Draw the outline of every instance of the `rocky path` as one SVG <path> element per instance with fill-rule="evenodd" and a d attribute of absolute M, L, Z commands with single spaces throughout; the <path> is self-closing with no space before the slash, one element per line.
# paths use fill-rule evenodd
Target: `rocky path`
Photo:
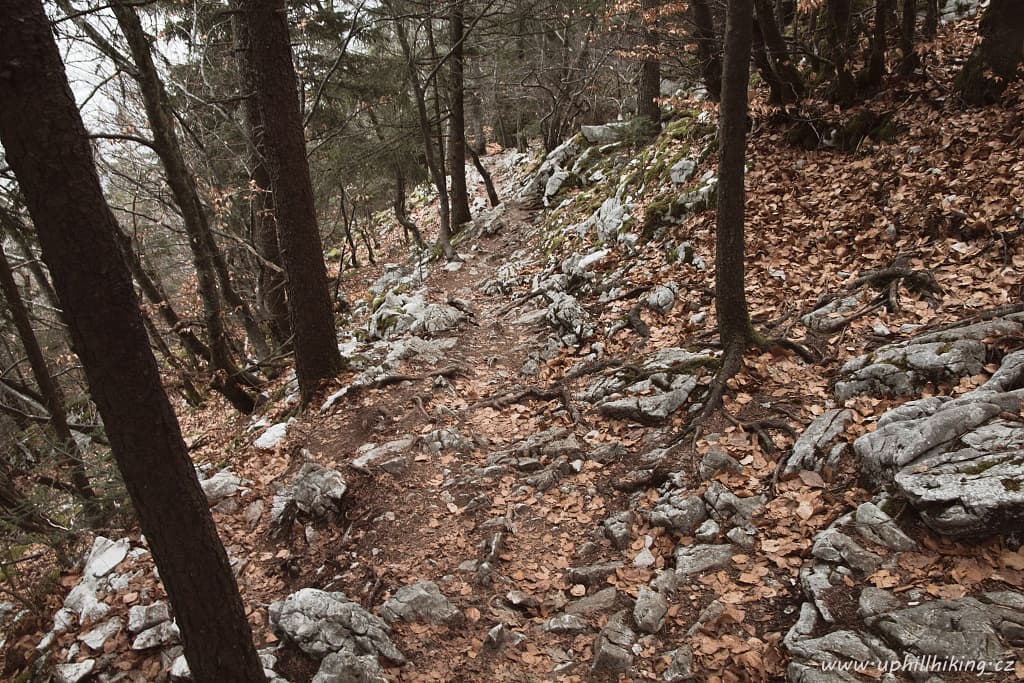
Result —
<path fill-rule="evenodd" d="M 1024 560 L 1018 535 L 1024 518 L 1021 339 L 1024 319 L 1018 312 L 889 344 L 838 367 L 833 388 L 821 370 L 784 355 L 754 358 L 738 379 L 726 409 L 700 441 L 674 440 L 698 404 L 718 356 L 686 332 L 708 316 L 701 259 L 666 266 L 659 250 L 643 250 L 622 226 L 624 205 L 601 202 L 581 228 L 604 234 L 608 241 L 572 226 L 555 241 L 536 215 L 513 204 L 484 214 L 457 264 L 409 263 L 384 268 L 350 323 L 361 332 L 341 344 L 352 368 L 304 415 L 296 416 L 293 388 L 282 384 L 259 420 L 241 431 L 236 424 L 196 448 L 206 491 L 242 587 L 254 632 L 274 681 L 581 681 L 585 680 L 744 681 L 955 681 L 1024 679 Z M 99 539 L 44 641 L 63 681 L 188 679 L 173 623 L 141 538 Z M 586 145 L 578 140 L 552 155 L 527 189 L 549 199 L 550 180 L 576 167 Z M 845 313 L 834 305 L 803 318 L 809 331 Z M 695 183 L 714 187 L 707 172 Z"/>

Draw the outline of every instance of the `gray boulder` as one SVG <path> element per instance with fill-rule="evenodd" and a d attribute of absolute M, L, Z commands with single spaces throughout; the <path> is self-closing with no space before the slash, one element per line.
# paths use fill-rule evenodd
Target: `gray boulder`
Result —
<path fill-rule="evenodd" d="M 610 617 L 606 625 L 601 631 L 595 642 L 592 669 L 595 673 L 621 673 L 632 667 L 633 659 L 632 647 L 636 639 L 636 634 L 628 625 L 628 619 L 626 611 L 620 611 Z"/>
<path fill-rule="evenodd" d="M 390 640 L 388 625 L 380 618 L 368 612 L 341 592 L 327 592 L 316 589 L 306 588 L 292 594 L 282 601 L 272 603 L 269 608 L 270 623 L 275 633 L 293 642 L 306 653 L 316 657 L 322 657 L 333 652 L 350 652 L 359 655 L 379 655 L 397 664 L 405 663 L 405 658 Z"/>
<path fill-rule="evenodd" d="M 838 442 L 844 449 L 846 441 L 840 441 L 853 417 L 853 411 L 846 409 L 830 409 L 814 419 L 797 440 L 780 473 L 783 476 L 791 475 L 803 470 L 821 472 L 826 464 L 832 467 L 836 465 L 837 454 L 833 450 Z"/>
<path fill-rule="evenodd" d="M 687 375 L 680 375 L 672 381 L 671 390 L 647 396 L 629 397 L 607 401 L 598 405 L 598 412 L 605 417 L 627 420 L 646 425 L 656 425 L 663 422 L 685 403 L 697 385 L 697 378 Z"/>
<path fill-rule="evenodd" d="M 697 167 L 697 162 L 691 159 L 683 158 L 674 163 L 670 170 L 670 178 L 673 183 L 681 185 L 687 183 L 693 176 Z"/>
<path fill-rule="evenodd" d="M 675 305 L 676 301 L 676 289 L 672 286 L 660 286 L 653 289 L 648 295 L 646 302 L 647 306 L 655 312 L 664 314 L 670 312 Z"/>
<path fill-rule="evenodd" d="M 676 573 L 680 578 L 712 569 L 720 569 L 729 565 L 733 555 L 737 553 L 737 549 L 732 544 L 712 545 L 696 544 L 689 546 L 678 546 L 675 551 L 675 563 Z"/>
<path fill-rule="evenodd" d="M 328 654 L 322 661 L 312 683 L 388 683 L 388 680 L 376 656 L 369 654 L 359 655 L 347 650 Z"/>
<path fill-rule="evenodd" d="M 347 491 L 347 484 L 344 478 L 338 471 L 324 467 L 316 463 L 306 462 L 300 469 L 293 484 L 293 498 L 299 510 L 316 517 L 325 517 L 329 512 L 337 510 Z"/>
<path fill-rule="evenodd" d="M 463 622 L 463 615 L 441 592 L 439 588 L 434 582 L 423 580 L 416 583 L 399 588 L 391 599 L 382 605 L 380 612 L 384 619 L 390 623 L 400 619 L 405 621 L 444 624 L 455 624 Z"/>
<path fill-rule="evenodd" d="M 662 627 L 669 607 L 667 599 L 662 594 L 647 587 L 641 587 L 634 606 L 633 615 L 638 628 L 641 632 L 651 634 L 657 633 Z"/>
<path fill-rule="evenodd" d="M 649 514 L 649 521 L 652 526 L 658 526 L 677 531 L 687 535 L 691 534 L 708 518 L 707 509 L 702 498 L 695 495 L 685 495 L 682 491 L 672 490 L 661 497 L 655 507 Z"/>
<path fill-rule="evenodd" d="M 596 331 L 590 316 L 574 296 L 560 292 L 550 292 L 545 294 L 550 302 L 547 311 L 547 320 L 566 338 L 572 339 L 571 344 L 579 344 L 592 337 Z"/>

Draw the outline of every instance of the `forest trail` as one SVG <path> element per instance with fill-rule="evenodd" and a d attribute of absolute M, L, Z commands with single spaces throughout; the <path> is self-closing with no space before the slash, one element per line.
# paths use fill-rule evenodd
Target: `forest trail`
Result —
<path fill-rule="evenodd" d="M 239 417 L 213 399 L 201 410 L 182 413 L 182 425 L 241 589 L 257 644 L 278 682 L 700 680 L 720 682 L 877 680 L 882 671 L 825 676 L 826 662 L 886 663 L 944 652 L 969 661 L 1011 662 L 994 680 L 1023 679 L 1024 552 L 1016 535 L 987 533 L 1024 520 L 1024 431 L 1020 408 L 1024 383 L 1021 214 L 1019 132 L 1024 93 L 1017 88 L 1013 106 L 985 112 L 936 113 L 925 96 L 893 115 L 900 144 L 864 141 L 857 152 L 799 149 L 767 128 L 751 138 L 748 289 L 754 323 L 767 334 L 792 336 L 818 352 L 813 365 L 781 348 L 749 352 L 719 412 L 698 439 L 678 439 L 698 409 L 717 362 L 712 276 L 714 163 L 704 153 L 715 130 L 700 111 L 683 112 L 649 145 L 591 143 L 578 134 L 538 166 L 511 151 L 489 157 L 506 204 L 494 211 L 477 204 L 478 223 L 456 247 L 464 260 L 447 265 L 392 250 L 393 263 L 349 272 L 341 284 L 354 309 L 337 326 L 350 366 L 302 412 L 290 377 L 275 379 L 256 418 Z M 184 658 L 143 538 L 132 529 L 120 542 L 99 538 L 84 569 L 60 576 L 65 607 L 21 639 L 27 652 L 44 639 L 74 673 L 93 669 L 110 680 L 179 681 Z M 842 181 L 793 185 L 802 173 Z M 942 674 L 946 682 L 977 680 L 977 676 Z"/>

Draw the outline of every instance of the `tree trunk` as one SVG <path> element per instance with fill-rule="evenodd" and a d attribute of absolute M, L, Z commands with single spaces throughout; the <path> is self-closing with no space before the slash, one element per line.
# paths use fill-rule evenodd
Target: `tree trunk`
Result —
<path fill-rule="evenodd" d="M 232 16 L 233 37 L 235 44 L 238 71 L 244 95 L 244 110 L 250 149 L 250 179 L 252 190 L 250 202 L 250 238 L 260 256 L 266 262 L 259 265 L 258 287 L 260 302 L 270 319 L 271 335 L 281 348 L 291 349 L 292 332 L 286 296 L 287 285 L 282 263 L 278 238 L 276 215 L 270 177 L 266 164 L 264 136 L 266 128 L 255 96 L 256 78 L 251 69 L 251 60 L 241 58 L 248 51 L 247 34 L 240 20 L 240 12 L 236 11 Z M 273 264 L 276 269 L 266 264 Z"/>
<path fill-rule="evenodd" d="M 848 65 L 850 54 L 850 44 L 852 29 L 852 21 L 851 0 L 827 0 L 827 16 L 829 31 L 831 67 L 833 79 L 833 90 L 832 99 L 841 105 L 847 105 L 853 102 L 856 95 L 856 84 Z"/>
<path fill-rule="evenodd" d="M 58 441 L 57 449 L 62 462 L 70 468 L 73 487 L 77 495 L 83 502 L 87 520 L 92 526 L 101 522 L 102 512 L 88 478 L 81 453 L 69 427 L 63 393 L 59 384 L 51 377 L 43 351 L 32 328 L 28 312 L 19 291 L 9 262 L 0 244 L 0 289 L 5 299 L 40 392 L 50 416 L 50 420 Z"/>
<path fill-rule="evenodd" d="M 749 67 L 752 38 L 752 0 L 729 0 L 726 26 L 723 75 L 719 127 L 719 179 L 717 193 L 716 243 L 716 310 L 721 341 L 727 354 L 745 351 L 754 337 L 745 294 L 745 199 L 744 176 L 746 123 L 748 101 Z"/>
<path fill-rule="evenodd" d="M 864 87 L 871 92 L 880 88 L 885 73 L 887 46 L 887 21 L 891 8 L 892 0 L 875 0 L 874 25 L 867 68 L 862 81 Z"/>
<path fill-rule="evenodd" d="M 279 245 L 286 274 L 288 303 L 293 334 L 297 376 L 303 403 L 309 402 L 322 380 L 333 378 L 344 368 L 338 349 L 327 274 L 315 209 L 288 31 L 285 1 L 240 0 L 241 20 L 245 28 L 248 49 L 243 54 L 256 81 L 255 96 L 264 125 L 264 150 L 275 202 Z"/>
<path fill-rule="evenodd" d="M 1024 41 L 1024 11 L 1019 0 L 991 0 L 980 24 L 981 43 L 977 45 L 955 81 L 964 102 L 975 105 L 983 105 L 997 102 L 1010 82 L 1017 80 L 1022 57 L 1022 45 Z M 989 78 L 986 71 L 991 71 L 997 78 Z"/>
<path fill-rule="evenodd" d="M 900 45 L 901 51 L 900 74 L 908 77 L 920 64 L 920 60 L 914 49 L 915 32 L 916 26 L 917 4 L 916 0 L 903 0 L 903 9 L 901 19 L 901 26 Z"/>
<path fill-rule="evenodd" d="M 484 182 L 490 205 L 494 207 L 498 206 L 501 202 L 495 187 L 490 173 L 484 165 L 476 151 L 470 148 L 470 152 L 474 165 Z"/>
<path fill-rule="evenodd" d="M 397 18 L 396 29 L 409 71 L 408 75 L 416 104 L 426 164 L 438 194 L 439 230 L 437 245 L 447 259 L 454 254 L 450 242 L 451 226 L 446 178 L 436 156 L 429 115 L 427 110 L 425 93 L 416 68 L 415 59 L 403 21 Z"/>
<path fill-rule="evenodd" d="M 43 291 L 47 304 L 55 311 L 60 312 L 60 306 L 47 273 L 34 253 L 27 237 L 28 229 L 19 218 L 11 215 L 6 211 L 0 210 L 0 222 L 7 228 L 6 234 L 11 237 L 19 249 L 39 287 Z"/>
<path fill-rule="evenodd" d="M 656 28 L 657 19 L 656 15 L 662 0 L 641 0 L 640 6 L 641 10 L 640 23 L 641 23 L 642 57 L 638 83 L 637 117 L 646 119 L 652 126 L 651 133 L 655 133 L 660 129 L 661 111 L 658 101 L 660 97 L 661 67 L 659 55 L 659 44 Z"/>
<path fill-rule="evenodd" d="M 805 93 L 802 76 L 790 60 L 789 51 L 778 25 L 770 0 L 755 0 L 757 23 L 760 30 L 769 67 L 774 74 L 775 81 L 779 84 L 779 91 L 773 93 L 772 103 L 784 105 L 799 102 Z"/>
<path fill-rule="evenodd" d="M 464 65 L 464 10 L 465 0 L 451 0 L 449 22 L 450 34 L 450 109 L 448 155 L 451 178 L 451 220 L 453 232 L 457 232 L 472 220 L 469 205 L 466 175 L 465 110 Z"/>
<path fill-rule="evenodd" d="M 265 680 L 236 583 L 161 380 L 147 337 L 129 272 L 119 254 L 114 216 L 105 202 L 87 137 L 41 2 L 0 0 L 0 141 L 25 197 L 78 355 L 81 360 L 93 398 L 106 427 L 111 449 L 135 508 L 179 624 L 187 660 L 197 683 L 255 683 Z"/>
<path fill-rule="evenodd" d="M 393 207 L 396 219 L 402 227 L 407 245 L 411 234 L 417 246 L 423 248 L 424 242 L 421 233 L 417 225 L 408 215 L 406 207 L 406 182 L 403 170 L 400 164 L 394 163 L 395 188 L 393 202 Z"/>
<path fill-rule="evenodd" d="M 702 79 L 710 99 L 718 101 L 722 87 L 722 58 L 713 15 L 708 0 L 692 0 L 691 7 L 693 12 L 694 30 L 694 37 L 697 44 L 698 55 L 701 65 Z"/>
<path fill-rule="evenodd" d="M 923 31 L 925 38 L 929 40 L 934 40 L 937 35 L 939 16 L 939 0 L 926 0 L 927 4 L 925 20 Z"/>
<path fill-rule="evenodd" d="M 213 377 L 212 386 L 223 394 L 239 412 L 252 413 L 256 403 L 242 386 L 239 369 L 232 356 L 224 323 L 222 303 L 213 252 L 215 248 L 208 220 L 192 175 L 183 157 L 167 95 L 152 58 L 149 41 L 133 8 L 118 0 L 111 6 L 129 46 L 136 69 L 135 73 L 154 140 L 154 147 L 164 169 L 168 184 L 181 211 L 183 223 L 187 233 L 196 273 L 198 289 L 204 308 L 204 316 L 211 355 L 210 369 Z"/>
<path fill-rule="evenodd" d="M 211 355 L 210 349 L 186 326 L 170 303 L 167 295 L 162 286 L 147 270 L 132 245 L 130 239 L 119 225 L 115 225 L 117 230 L 116 237 L 121 254 L 144 295 L 157 310 L 161 318 L 170 330 L 176 335 L 189 356 L 210 363 Z"/>

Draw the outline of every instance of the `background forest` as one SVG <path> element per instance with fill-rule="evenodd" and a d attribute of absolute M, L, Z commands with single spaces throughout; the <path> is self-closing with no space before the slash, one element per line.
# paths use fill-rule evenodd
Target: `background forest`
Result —
<path fill-rule="evenodd" d="M 1024 7 L 1019 0 L 813 0 L 321 2 L 0 1 L 0 566 L 5 681 L 130 681 L 642 680 L 869 680 L 825 668 L 828 661 L 885 661 L 930 654 L 903 631 L 958 631 L 912 609 L 933 599 L 989 640 L 940 643 L 958 656 L 1013 662 L 995 681 L 1020 677 L 1024 509 L 1020 395 L 1022 175 Z M 949 501 L 927 492 L 963 485 Z"/>

